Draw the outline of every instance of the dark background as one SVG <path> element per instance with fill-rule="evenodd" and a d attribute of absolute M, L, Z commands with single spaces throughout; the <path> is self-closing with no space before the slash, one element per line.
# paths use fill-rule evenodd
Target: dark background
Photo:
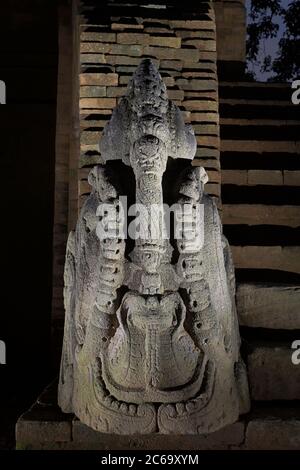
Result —
<path fill-rule="evenodd" d="M 56 110 L 57 51 L 57 0 L 8 0 L 1 3 L 0 32 L 0 80 L 5 81 L 7 89 L 7 104 L 0 107 L 1 222 L 1 294 L 0 339 L 6 343 L 7 356 L 6 365 L 0 365 L 0 449 L 14 446 L 14 424 L 19 414 L 29 407 L 44 386 L 52 377 L 50 358 L 50 334 L 53 212 Z"/>

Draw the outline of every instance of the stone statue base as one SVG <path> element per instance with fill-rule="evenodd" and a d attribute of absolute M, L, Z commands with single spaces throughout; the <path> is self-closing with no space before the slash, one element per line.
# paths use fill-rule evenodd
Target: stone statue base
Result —
<path fill-rule="evenodd" d="M 63 414 L 57 404 L 57 383 L 53 382 L 44 391 L 33 406 L 20 417 L 16 426 L 16 446 L 18 450 L 139 450 L 217 450 L 238 449 L 243 444 L 244 438 L 245 423 L 240 421 L 208 435 L 164 435 L 157 433 L 142 435 L 133 435 L 129 436 L 104 433 L 95 431 L 79 421 L 73 414 Z"/>

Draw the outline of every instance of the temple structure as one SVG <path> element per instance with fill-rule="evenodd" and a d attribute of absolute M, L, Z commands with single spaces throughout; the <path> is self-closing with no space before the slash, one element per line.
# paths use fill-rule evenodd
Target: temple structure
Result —
<path fill-rule="evenodd" d="M 244 0 L 186 1 L 184 11 L 171 0 L 144 5 L 140 2 L 82 0 L 62 2 L 59 13 L 59 65 L 57 99 L 52 322 L 54 359 L 58 372 L 66 311 L 68 326 L 76 317 L 77 333 L 67 327 L 63 353 L 59 403 L 68 414 L 62 413 L 57 404 L 57 383 L 46 389 L 35 405 L 19 419 L 17 426 L 17 444 L 19 448 L 109 449 L 295 449 L 300 445 L 300 367 L 293 364 L 291 345 L 299 332 L 300 266 L 299 230 L 300 222 L 299 110 L 292 104 L 290 85 L 250 81 L 245 74 L 246 15 Z M 145 188 L 151 189 L 142 169 L 145 152 L 155 162 L 154 155 L 159 154 L 153 197 L 160 205 L 162 192 L 169 203 L 196 197 L 205 200 L 216 231 L 215 257 L 222 261 L 218 271 L 225 291 L 219 296 L 206 276 L 216 272 L 207 253 L 197 279 L 202 299 L 196 299 L 195 311 L 181 291 L 190 287 L 181 283 L 189 264 L 179 272 L 179 279 L 170 276 L 172 288 L 166 293 L 164 288 L 167 269 L 176 270 L 176 257 L 160 246 L 146 253 L 144 243 L 129 246 L 121 244 L 118 256 L 110 258 L 116 247 L 110 246 L 107 252 L 97 245 L 105 269 L 108 258 L 121 269 L 106 297 L 110 307 L 100 304 L 106 296 L 97 296 L 93 284 L 88 294 L 82 284 L 83 295 L 95 294 L 97 309 L 88 322 L 83 309 L 74 317 L 74 305 L 82 301 L 74 295 L 74 260 L 80 260 L 82 244 L 86 244 L 93 267 L 94 251 L 87 234 L 96 224 L 89 211 L 95 204 L 115 200 L 126 193 L 131 201 L 144 200 Z M 154 136 L 150 142 L 137 132 L 125 132 L 120 122 L 126 100 L 135 110 L 134 89 L 140 69 L 133 75 L 139 65 L 150 59 L 155 77 L 157 67 L 164 85 L 159 81 L 163 107 L 166 89 L 179 117 L 176 125 L 188 124 L 176 142 L 184 146 L 184 163 L 180 163 L 173 148 L 169 165 L 165 159 L 165 134 L 149 133 Z M 218 404 L 205 419 L 191 417 L 189 385 L 193 375 Z M 148 417 L 147 435 L 140 434 L 139 425 L 125 424 L 123 433 L 118 420 L 140 407 L 143 402 L 150 403 L 142 418 Z M 251 410 L 247 399 L 247 382 L 239 352 L 239 331 L 235 322 L 233 269 L 227 245 L 221 234 L 219 216 L 230 246 L 237 284 L 235 299 L 242 343 L 241 349 L 249 382 Z M 102 361 L 90 372 L 98 403 L 92 401 L 89 386 L 82 401 L 78 386 L 87 380 L 88 367 L 95 355 L 119 360 Z M 134 352 L 143 358 L 128 376 L 124 372 L 131 351 L 127 339 L 133 330 L 135 334 Z M 196 309 L 211 309 L 206 319 L 212 342 L 209 352 L 204 352 L 201 312 Z M 103 330 L 101 351 L 81 348 L 88 334 L 92 346 L 96 329 Z M 100 421 L 99 404 L 104 400 L 117 410 L 108 411 L 111 428 Z M 161 340 L 169 352 L 165 363 L 152 356 Z M 179 373 L 168 376 L 166 363 L 179 357 Z M 218 364 L 225 360 L 219 344 L 222 337 L 227 372 L 218 376 Z M 154 333 L 144 314 L 154 322 L 154 310 L 162 319 Z M 173 348 L 172 332 L 182 337 L 180 351 Z M 213 323 L 221 304 L 227 322 Z M 67 246 L 67 265 L 65 291 L 66 309 L 63 303 L 64 267 Z M 217 387 L 224 377 L 227 392 L 221 397 Z M 162 398 L 164 386 L 176 393 Z M 203 167 L 209 179 L 205 186 L 206 196 L 201 195 L 205 179 Z M 174 184 L 181 172 L 184 177 L 177 189 Z M 168 312 L 176 310 L 177 314 L 173 325 Z M 121 298 L 116 303 L 118 286 L 123 286 Z M 195 323 L 183 320 L 184 316 L 201 324 L 199 332 Z M 187 415 L 193 429 L 188 430 L 184 420 Z M 131 319 L 128 324 L 124 312 L 133 312 Z M 77 363 L 73 361 L 75 348 L 79 351 Z M 125 124 L 132 125 L 133 110 Z M 210 389 L 215 372 L 216 389 Z M 209 380 L 202 378 L 201 364 Z M 76 230 L 67 242 L 68 232 Z M 152 299 L 147 305 L 144 295 Z M 187 402 L 184 411 L 180 403 Z"/>

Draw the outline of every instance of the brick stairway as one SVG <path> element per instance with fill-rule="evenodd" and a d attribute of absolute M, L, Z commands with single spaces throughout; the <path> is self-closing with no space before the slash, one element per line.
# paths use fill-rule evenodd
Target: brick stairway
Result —
<path fill-rule="evenodd" d="M 300 109 L 291 102 L 291 88 L 286 85 L 241 82 L 237 83 L 222 82 L 219 87 L 220 103 L 222 190 L 222 215 L 224 230 L 232 248 L 238 284 L 237 301 L 240 325 L 247 359 L 251 392 L 256 418 L 250 421 L 246 433 L 246 443 L 249 448 L 298 448 L 300 441 L 300 376 L 300 366 L 293 365 L 291 359 L 291 342 L 300 338 L 300 151 Z"/>

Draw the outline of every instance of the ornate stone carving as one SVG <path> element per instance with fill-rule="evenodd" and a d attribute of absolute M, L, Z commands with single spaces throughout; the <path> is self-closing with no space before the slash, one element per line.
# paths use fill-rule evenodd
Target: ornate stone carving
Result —
<path fill-rule="evenodd" d="M 182 434 L 209 433 L 237 420 L 240 413 L 248 411 L 249 403 L 246 372 L 239 353 L 240 342 L 235 305 L 234 271 L 227 241 L 224 237 L 216 205 L 204 192 L 207 176 L 205 170 L 183 162 L 194 159 L 196 142 L 192 128 L 184 124 L 180 111 L 167 97 L 166 87 L 151 60 L 143 60 L 131 80 L 126 96 L 122 98 L 104 132 L 100 145 L 102 157 L 106 165 L 96 165 L 90 173 L 89 180 L 92 190 L 81 211 L 75 232 L 71 233 L 68 240 L 65 269 L 65 330 L 59 389 L 59 403 L 64 412 L 74 412 L 83 422 L 99 431 L 121 434 L 150 433 L 156 432 Z M 138 223 L 144 234 L 133 243 L 119 236 L 98 237 L 97 225 L 102 216 L 101 208 L 113 208 L 118 219 L 105 221 L 125 233 L 124 219 L 120 216 L 121 198 L 126 192 L 126 179 L 121 174 L 131 167 L 135 178 L 135 202 L 144 207 Z M 163 216 L 166 185 L 163 177 L 173 170 L 168 163 L 176 159 L 185 165 L 168 194 L 177 207 L 188 208 L 188 223 L 179 237 L 165 237 L 166 223 Z M 196 243 L 188 232 L 194 230 L 200 203 L 203 210 L 202 226 L 204 243 Z"/>

